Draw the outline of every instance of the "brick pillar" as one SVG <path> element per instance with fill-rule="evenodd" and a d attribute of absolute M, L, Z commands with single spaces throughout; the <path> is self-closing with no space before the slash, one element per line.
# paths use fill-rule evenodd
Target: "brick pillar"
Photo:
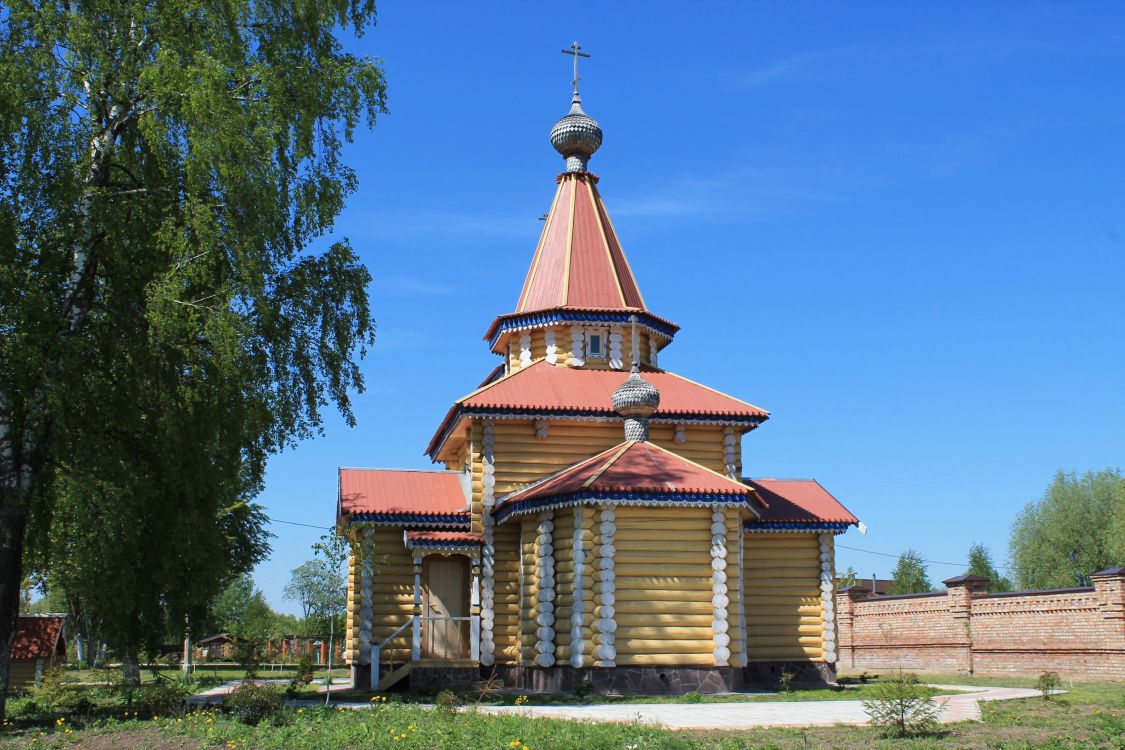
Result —
<path fill-rule="evenodd" d="M 1112 637 L 1119 648 L 1125 648 L 1125 567 L 1117 567 L 1096 572 L 1090 575 L 1094 586 L 1101 615 L 1108 621 L 1113 634 Z M 1125 672 L 1125 663 L 1119 664 L 1120 671 Z M 1118 658 L 1125 662 L 1125 655 Z"/>
<path fill-rule="evenodd" d="M 871 595 L 871 589 L 861 585 L 853 585 L 837 591 L 837 610 L 838 654 L 839 664 L 851 668 L 855 668 L 856 664 L 855 641 L 853 629 L 854 612 L 856 603 L 865 599 Z"/>
<path fill-rule="evenodd" d="M 943 581 L 947 588 L 947 605 L 953 624 L 952 642 L 959 650 L 957 670 L 971 675 L 974 671 L 972 651 L 972 637 L 971 624 L 973 595 L 987 593 L 988 579 L 979 576 L 965 575 Z"/>

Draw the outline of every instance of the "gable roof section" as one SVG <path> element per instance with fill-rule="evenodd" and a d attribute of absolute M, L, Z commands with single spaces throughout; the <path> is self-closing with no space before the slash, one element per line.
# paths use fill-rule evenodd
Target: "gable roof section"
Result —
<path fill-rule="evenodd" d="M 340 517 L 348 516 L 356 520 L 371 520 L 397 524 L 444 525 L 460 526 L 468 522 L 467 503 L 462 486 L 460 473 L 452 471 L 437 471 L 340 468 L 339 473 L 339 499 L 338 512 Z"/>
<path fill-rule="evenodd" d="M 16 629 L 11 652 L 11 659 L 49 659 L 58 647 L 60 643 L 64 617 L 60 615 L 20 615 L 17 620 Z"/>
<path fill-rule="evenodd" d="M 557 367 L 541 360 L 531 365 L 489 383 L 457 401 L 448 412 L 425 452 L 433 458 L 459 413 L 519 413 L 570 416 L 615 416 L 611 402 L 612 393 L 628 377 L 625 371 Z M 661 403 L 652 418 L 657 421 L 710 419 L 755 424 L 768 420 L 769 413 L 758 407 L 669 372 L 642 367 L 646 380 L 660 391 Z"/>
<path fill-rule="evenodd" d="M 816 480 L 792 479 L 772 479 L 749 479 L 743 480 L 750 486 L 756 489 L 768 506 L 755 524 L 818 523 L 836 523 L 854 526 L 859 520 Z"/>
<path fill-rule="evenodd" d="M 588 173 L 565 173 L 558 178 L 558 187 L 518 302 L 516 312 L 523 313 L 562 307 L 645 310 L 644 301 L 596 187 L 597 177 Z"/>
<path fill-rule="evenodd" d="M 711 502 L 747 502 L 759 500 L 754 488 L 724 476 L 651 442 L 627 441 L 532 484 L 508 494 L 498 501 L 496 507 L 504 518 L 512 512 L 522 512 L 557 498 L 592 499 L 599 497 L 622 499 L 631 495 L 643 496 L 634 500 L 691 505 L 699 505 Z"/>

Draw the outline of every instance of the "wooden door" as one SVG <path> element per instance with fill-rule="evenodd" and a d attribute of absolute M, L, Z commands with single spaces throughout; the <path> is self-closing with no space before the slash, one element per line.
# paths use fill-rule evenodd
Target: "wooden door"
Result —
<path fill-rule="evenodd" d="M 423 608 L 425 618 L 467 617 L 469 613 L 469 571 L 467 558 L 460 556 L 440 557 L 432 556 L 424 559 L 423 572 L 425 592 Z M 438 659 L 459 659 L 468 657 L 468 622 L 459 620 L 425 619 L 423 623 L 423 657 Z"/>

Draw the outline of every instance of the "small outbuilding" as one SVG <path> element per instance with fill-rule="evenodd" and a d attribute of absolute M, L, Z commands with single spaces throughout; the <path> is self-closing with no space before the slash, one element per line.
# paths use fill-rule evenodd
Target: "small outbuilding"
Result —
<path fill-rule="evenodd" d="M 19 615 L 11 655 L 9 685 L 9 692 L 23 691 L 36 685 L 45 671 L 64 662 L 66 655 L 66 645 L 63 636 L 63 625 L 65 616 L 60 614 L 45 614 L 41 615 Z"/>

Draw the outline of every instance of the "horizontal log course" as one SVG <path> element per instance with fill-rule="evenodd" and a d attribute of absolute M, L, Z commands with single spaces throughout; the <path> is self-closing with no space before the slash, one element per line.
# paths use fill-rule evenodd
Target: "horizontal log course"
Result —
<path fill-rule="evenodd" d="M 641 600 L 622 600 L 618 594 L 615 605 L 617 615 L 643 615 L 647 614 L 656 615 L 693 615 L 706 614 L 710 617 L 713 612 L 713 607 L 710 600 L 710 592 L 705 599 L 701 593 L 697 601 L 667 601 Z"/>
<path fill-rule="evenodd" d="M 617 642 L 639 640 L 654 640 L 673 641 L 677 643 L 695 640 L 701 641 L 705 640 L 713 644 L 711 627 L 709 622 L 705 627 L 631 626 L 626 627 L 619 624 L 616 633 Z M 669 651 L 675 651 L 675 648 L 668 648 Z"/>
<path fill-rule="evenodd" d="M 763 638 L 782 638 L 789 637 L 793 634 L 797 634 L 803 637 L 810 637 L 820 639 L 823 627 L 823 623 L 816 621 L 794 624 L 763 623 L 756 621 L 747 621 L 747 636 L 761 643 Z"/>
<path fill-rule="evenodd" d="M 807 661 L 818 660 L 822 658 L 822 650 L 816 649 L 758 648 L 751 642 L 748 659 L 752 662 L 775 661 Z"/>
<path fill-rule="evenodd" d="M 702 538 L 702 526 L 697 526 L 688 519 L 675 520 L 671 518 L 657 517 L 643 517 L 633 516 L 623 517 L 619 515 L 616 522 L 617 532 L 639 531 L 638 532 L 663 530 L 678 530 L 686 536 L 693 534 Z M 709 522 L 706 527 L 706 538 L 710 539 Z M 637 508 L 634 510 L 649 510 L 649 508 Z"/>
<path fill-rule="evenodd" d="M 666 626 L 679 627 L 711 627 L 712 619 L 711 615 L 674 613 L 640 612 L 633 612 L 625 613 L 619 607 L 615 619 L 618 627 L 638 626 L 653 627 L 662 627 Z"/>
<path fill-rule="evenodd" d="M 652 568 L 665 564 L 680 565 L 704 566 L 710 570 L 712 562 L 710 551 L 710 544 L 706 549 L 696 550 L 680 550 L 672 549 L 661 552 L 657 550 L 644 551 L 638 550 L 618 551 L 614 558 L 615 568 L 619 569 L 623 566 L 631 566 L 642 565 Z"/>
<path fill-rule="evenodd" d="M 819 635 L 757 635 L 749 639 L 752 648 L 784 647 L 789 648 L 814 648 L 819 649 L 821 645 L 821 639 Z"/>
<path fill-rule="evenodd" d="M 654 601 L 691 603 L 700 601 L 702 594 L 706 593 L 707 602 L 710 607 L 710 579 L 696 579 L 689 586 L 686 580 L 677 585 L 665 582 L 653 583 L 640 578 L 623 581 L 616 581 L 615 599 L 620 603 L 630 601 Z M 707 585 L 702 585 L 705 580 Z"/>
<path fill-rule="evenodd" d="M 813 594 L 794 596 L 796 595 L 778 595 L 776 591 L 760 594 L 756 592 L 747 584 L 746 600 L 748 613 L 752 608 L 775 606 L 820 607 L 821 599 L 819 589 Z"/>
<path fill-rule="evenodd" d="M 821 617 L 821 607 L 817 605 L 804 605 L 794 604 L 790 606 L 768 605 L 759 605 L 752 607 L 747 603 L 747 617 L 791 619 L 816 618 Z"/>
<path fill-rule="evenodd" d="M 714 643 L 711 638 L 689 639 L 677 640 L 621 638 L 619 635 L 616 639 L 616 648 L 619 654 L 642 654 L 649 653 L 658 654 L 662 653 L 703 654 L 710 654 L 714 648 Z"/>
<path fill-rule="evenodd" d="M 672 666 L 695 667 L 714 667 L 714 658 L 709 654 L 658 654 L 654 653 L 642 654 L 623 654 L 619 652 L 615 661 L 618 666 Z"/>
<path fill-rule="evenodd" d="M 747 623 L 759 626 L 798 626 L 804 624 L 819 624 L 821 620 L 819 613 L 802 615 L 798 613 L 777 615 L 768 615 L 760 613 L 751 614 L 747 612 Z"/>
<path fill-rule="evenodd" d="M 701 577 L 701 571 L 706 573 L 709 579 L 711 568 L 709 558 L 705 564 L 645 564 L 615 560 L 615 570 L 619 579 L 632 578 L 669 577 L 690 578 Z"/>

